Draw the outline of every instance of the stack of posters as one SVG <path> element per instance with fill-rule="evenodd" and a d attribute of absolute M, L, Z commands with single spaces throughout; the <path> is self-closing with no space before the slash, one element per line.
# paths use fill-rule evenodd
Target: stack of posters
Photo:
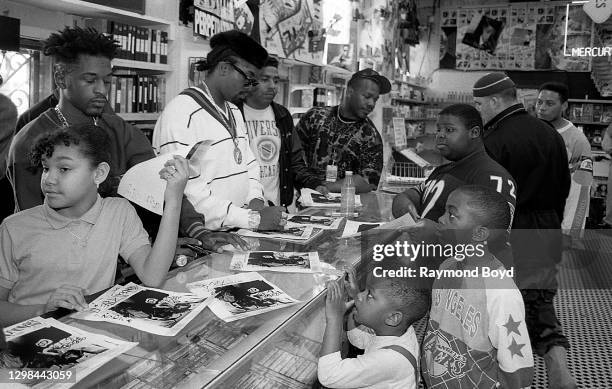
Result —
<path fill-rule="evenodd" d="M 58 387 L 70 387 L 112 359 L 136 346 L 138 344 L 87 332 L 65 324 L 53 319 L 45 319 L 36 317 L 3 329 L 7 339 L 7 350 L 0 353 L 0 382 L 10 382 L 7 377 L 2 376 L 8 371 L 1 369 L 45 369 L 40 371 L 44 373 L 53 373 L 45 370 L 58 370 L 57 374 L 45 379 L 41 377 L 22 383 L 39 388 L 52 387 L 54 382 Z M 65 380 L 58 379 L 60 371 L 64 373 Z"/>
<path fill-rule="evenodd" d="M 302 205 L 308 207 L 314 207 L 339 208 L 341 204 L 341 193 L 331 193 L 326 196 L 318 192 L 311 189 L 306 188 L 302 188 L 301 193 L 299 200 Z M 355 207 L 361 206 L 360 195 L 355 195 Z"/>
<path fill-rule="evenodd" d="M 209 307 L 220 319 L 229 322 L 290 306 L 299 302 L 288 295 L 278 287 L 266 280 L 259 273 L 241 273 L 239 274 L 194 282 L 186 285 L 188 289 L 199 296 L 212 297 Z"/>
<path fill-rule="evenodd" d="M 288 272 L 310 273 L 321 271 L 320 260 L 317 252 L 287 252 L 265 251 L 251 251 L 243 253 L 234 253 L 229 269 L 244 271 L 265 271 Z"/>
<path fill-rule="evenodd" d="M 290 215 L 287 219 L 287 227 L 310 226 L 326 230 L 337 230 L 343 218 L 341 217 L 315 216 L 311 215 Z"/>
<path fill-rule="evenodd" d="M 110 289 L 91 303 L 89 310 L 75 314 L 75 318 L 94 321 L 104 321 L 123 325 L 162 336 L 174 336 L 182 329 L 206 307 L 207 303 L 206 298 L 189 293 L 182 293 L 160 290 L 130 283 L 124 286 L 116 285 Z"/>

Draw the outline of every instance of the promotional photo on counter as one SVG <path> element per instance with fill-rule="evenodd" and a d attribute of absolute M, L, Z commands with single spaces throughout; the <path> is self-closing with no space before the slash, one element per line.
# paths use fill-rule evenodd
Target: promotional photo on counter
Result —
<path fill-rule="evenodd" d="M 612 1 L 421 0 L 0 0 L 0 271 L 0 388 L 58 388 L 423 389 L 507 388 L 560 389 L 612 389 L 612 193 Z"/>

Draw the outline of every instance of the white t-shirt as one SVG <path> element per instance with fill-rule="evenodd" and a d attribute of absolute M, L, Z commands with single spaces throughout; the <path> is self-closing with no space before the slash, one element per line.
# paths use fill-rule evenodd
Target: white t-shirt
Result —
<path fill-rule="evenodd" d="M 263 186 L 265 199 L 272 202 L 276 205 L 280 205 L 279 178 L 279 159 L 281 143 L 280 133 L 277 127 L 273 111 L 271 106 L 261 110 L 250 107 L 244 103 L 244 113 L 250 147 L 258 161 L 260 166 L 260 182 Z"/>

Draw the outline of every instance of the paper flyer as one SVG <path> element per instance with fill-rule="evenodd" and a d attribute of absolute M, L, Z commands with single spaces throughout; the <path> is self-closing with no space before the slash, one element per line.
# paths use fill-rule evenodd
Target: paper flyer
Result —
<path fill-rule="evenodd" d="M 117 284 L 91 303 L 89 310 L 72 315 L 79 319 L 95 321 L 104 321 L 123 325 L 162 336 L 174 336 L 182 329 L 206 307 L 208 302 L 205 298 L 188 293 L 180 293 L 144 287 L 133 283 L 122 286 Z"/>
<path fill-rule="evenodd" d="M 189 283 L 185 286 L 196 295 L 207 297 L 212 296 L 213 298 L 209 305 L 212 312 L 224 321 L 229 322 L 290 306 L 300 302 L 288 295 L 276 286 L 262 277 L 259 273 L 249 272 Z"/>
<path fill-rule="evenodd" d="M 326 230 L 337 230 L 343 218 L 341 217 L 315 216 L 311 215 L 290 215 L 287 219 L 287 227 L 304 226 L 310 226 Z"/>
<path fill-rule="evenodd" d="M 150 211 L 159 215 L 163 214 L 164 193 L 166 186 L 166 181 L 158 176 L 160 171 L 168 160 L 172 159 L 174 155 L 180 155 L 186 157 L 190 162 L 190 179 L 198 177 L 199 161 L 203 159 L 210 146 L 213 141 L 207 140 L 195 144 L 191 146 L 182 147 L 178 150 L 170 154 L 164 154 L 146 161 L 140 163 L 131 167 L 122 177 L 117 190 L 118 194 Z"/>
<path fill-rule="evenodd" d="M 376 230 L 382 231 L 391 230 L 395 230 L 412 226 L 416 224 L 416 223 L 412 216 L 408 213 L 407 213 L 402 216 L 388 222 L 378 222 L 372 223 L 347 220 L 341 238 L 359 237 L 363 231 Z"/>
<path fill-rule="evenodd" d="M 230 269 L 244 271 L 265 271 L 310 273 L 321 271 L 319 256 L 317 252 L 287 252 L 265 251 L 251 251 L 242 253 L 234 253 L 230 265 Z"/>
<path fill-rule="evenodd" d="M 314 232 L 314 228 L 310 226 L 292 226 L 294 227 L 287 226 L 284 230 L 280 231 L 262 231 L 264 230 L 253 231 L 245 229 L 241 229 L 236 232 L 239 235 L 248 237 L 263 238 L 283 240 L 291 241 L 300 240 L 306 240 L 310 239 Z"/>
<path fill-rule="evenodd" d="M 334 207 L 339 208 L 341 204 L 341 193 L 331 193 L 327 196 L 308 188 L 301 188 L 301 195 L 299 200 L 302 205 L 308 207 Z M 355 207 L 361 206 L 360 195 L 355 195 Z"/>
<path fill-rule="evenodd" d="M 0 382 L 9 382 L 7 377 L 2 376 L 8 372 L 1 369 L 41 369 L 65 371 L 74 376 L 72 381 L 63 383 L 53 383 L 40 380 L 34 380 L 23 385 L 16 385 L 16 387 L 25 387 L 46 388 L 50 387 L 65 388 L 70 387 L 112 359 L 136 346 L 138 343 L 128 342 L 84 331 L 60 322 L 54 319 L 47 319 L 36 317 L 3 329 L 7 339 L 7 349 L 0 353 Z"/>
<path fill-rule="evenodd" d="M 361 232 L 373 229 L 378 227 L 384 224 L 384 222 L 362 222 L 350 220 L 347 220 L 344 229 L 342 233 L 341 238 L 347 238 L 360 236 Z"/>

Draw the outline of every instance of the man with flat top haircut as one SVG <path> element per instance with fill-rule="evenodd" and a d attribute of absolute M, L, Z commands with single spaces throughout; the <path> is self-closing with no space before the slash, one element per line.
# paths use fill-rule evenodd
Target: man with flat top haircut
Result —
<path fill-rule="evenodd" d="M 383 148 L 382 139 L 368 115 L 373 111 L 380 94 L 387 94 L 392 89 L 389 80 L 372 69 L 367 68 L 354 73 L 347 85 L 346 94 L 340 106 L 328 107 L 314 107 L 302 116 L 296 127 L 296 131 L 300 138 L 305 152 L 307 166 L 316 171 L 321 179 L 328 178 L 326 185 L 331 192 L 340 192 L 345 173 L 345 171 L 352 171 L 357 192 L 367 192 L 376 188 L 379 182 L 383 164 Z"/>
<path fill-rule="evenodd" d="M 230 102 L 242 99 L 258 84 L 258 74 L 268 57 L 267 51 L 246 34 L 236 31 L 227 31 L 214 35 L 210 40 L 211 50 L 204 61 L 199 62 L 198 70 L 207 72 L 205 81 L 196 87 L 186 89 L 168 103 L 156 124 L 153 136 L 153 145 L 159 153 L 172 153 L 201 141 L 211 141 L 211 146 L 197 163 L 198 175 L 191 180 L 185 192 L 197 211 L 204 215 L 207 229 L 217 230 L 234 227 L 267 230 L 280 228 L 282 207 L 265 207 L 263 188 L 260 182 L 260 167 L 249 146 L 245 123 L 239 109 Z"/>
<path fill-rule="evenodd" d="M 556 267 L 561 259 L 562 244 L 561 223 L 570 186 L 570 177 L 567 153 L 561 135 L 548 124 L 528 114 L 523 105 L 518 102 L 515 84 L 505 73 L 496 72 L 485 75 L 474 84 L 473 91 L 475 106 L 480 112 L 485 124 L 483 140 L 486 149 L 490 156 L 508 170 L 517 183 L 517 204 L 512 227 L 511 238 L 517 284 L 523 295 L 526 312 L 526 322 L 533 348 L 540 355 L 545 358 L 550 388 L 576 388 L 576 383 L 568 370 L 566 350 L 570 344 L 563 334 L 560 323 L 556 316 L 553 300 L 557 290 Z"/>

